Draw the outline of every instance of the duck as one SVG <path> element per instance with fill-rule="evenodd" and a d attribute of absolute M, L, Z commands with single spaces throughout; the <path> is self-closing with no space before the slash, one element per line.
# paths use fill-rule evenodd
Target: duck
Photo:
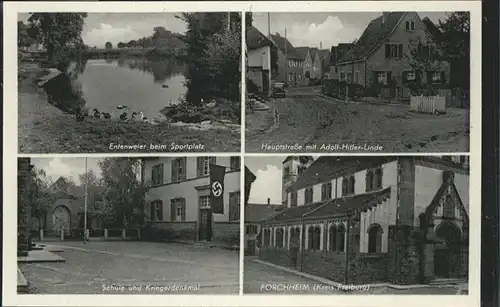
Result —
<path fill-rule="evenodd" d="M 163 88 L 167 88 L 170 87 L 166 84 L 163 84 L 162 86 Z"/>
<path fill-rule="evenodd" d="M 101 113 L 105 119 L 110 119 L 111 118 L 111 114 L 109 113 L 104 112 L 102 113 Z"/>
<path fill-rule="evenodd" d="M 128 107 L 129 106 L 123 105 L 119 105 L 118 104 L 117 109 L 124 109 Z"/>
<path fill-rule="evenodd" d="M 127 120 L 127 114 L 128 113 L 124 112 L 120 115 L 120 119 L 123 120 Z"/>
<path fill-rule="evenodd" d="M 142 120 L 145 118 L 143 113 L 144 112 L 140 111 L 138 113 L 139 118 Z"/>
<path fill-rule="evenodd" d="M 136 116 L 139 114 L 137 112 L 133 112 L 131 116 L 132 121 L 133 120 L 136 120 Z"/>
<path fill-rule="evenodd" d="M 101 114 L 95 107 L 93 110 L 93 116 L 96 118 L 100 118 Z"/>

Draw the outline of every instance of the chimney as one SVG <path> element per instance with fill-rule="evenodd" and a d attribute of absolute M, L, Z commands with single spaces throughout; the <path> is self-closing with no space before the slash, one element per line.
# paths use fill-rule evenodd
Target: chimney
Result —
<path fill-rule="evenodd" d="M 322 42 L 320 42 L 320 50 L 322 50 Z"/>
<path fill-rule="evenodd" d="M 389 12 L 383 12 L 382 19 L 382 24 L 385 25 L 387 23 L 389 14 L 391 13 Z"/>
<path fill-rule="evenodd" d="M 277 31 L 275 35 L 278 37 L 281 37 L 279 33 Z"/>
<path fill-rule="evenodd" d="M 267 198 L 267 204 L 270 205 L 270 198 Z"/>

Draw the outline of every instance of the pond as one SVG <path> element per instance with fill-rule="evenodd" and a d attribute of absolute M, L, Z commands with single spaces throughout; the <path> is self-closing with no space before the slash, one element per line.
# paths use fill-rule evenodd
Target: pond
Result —
<path fill-rule="evenodd" d="M 187 90 L 184 84 L 185 80 L 185 65 L 174 60 L 150 60 L 143 58 L 129 58 L 125 59 L 88 60 L 79 67 L 78 79 L 81 83 L 86 106 L 90 112 L 95 108 L 102 112 L 110 113 L 113 118 L 117 119 L 123 112 L 127 112 L 129 116 L 134 112 L 142 111 L 145 117 L 152 119 L 160 115 L 159 110 L 178 101 L 185 94 Z M 127 109 L 117 109 L 119 105 L 127 106 Z"/>

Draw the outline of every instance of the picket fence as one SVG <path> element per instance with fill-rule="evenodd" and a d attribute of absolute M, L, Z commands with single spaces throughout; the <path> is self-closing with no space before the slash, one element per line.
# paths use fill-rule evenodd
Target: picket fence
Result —
<path fill-rule="evenodd" d="M 410 101 L 410 111 L 422 113 L 441 114 L 446 112 L 446 96 L 411 96 Z"/>

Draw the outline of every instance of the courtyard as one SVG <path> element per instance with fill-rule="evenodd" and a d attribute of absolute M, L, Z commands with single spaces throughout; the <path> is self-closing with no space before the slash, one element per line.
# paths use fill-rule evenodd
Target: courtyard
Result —
<path fill-rule="evenodd" d="M 29 284 L 28 294 L 239 294 L 239 256 L 238 252 L 217 248 L 210 248 L 205 246 L 144 242 L 91 242 L 85 244 L 78 242 L 51 242 L 47 244 L 46 249 L 55 251 L 67 261 L 63 263 L 38 263 L 18 264 Z"/>

